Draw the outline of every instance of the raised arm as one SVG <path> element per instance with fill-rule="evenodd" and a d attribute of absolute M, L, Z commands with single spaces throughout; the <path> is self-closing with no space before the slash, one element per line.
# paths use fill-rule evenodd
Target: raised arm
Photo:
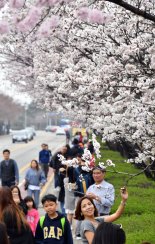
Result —
<path fill-rule="evenodd" d="M 127 199 L 128 199 L 128 193 L 126 188 L 124 187 L 120 189 L 122 200 L 118 208 L 114 214 L 108 216 L 104 216 L 104 221 L 107 222 L 112 222 L 116 220 L 121 216 L 124 211 Z"/>

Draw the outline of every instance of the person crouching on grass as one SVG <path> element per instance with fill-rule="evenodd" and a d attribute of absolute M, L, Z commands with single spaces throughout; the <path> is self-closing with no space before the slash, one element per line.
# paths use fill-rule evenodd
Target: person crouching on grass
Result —
<path fill-rule="evenodd" d="M 35 236 L 35 243 L 38 244 L 42 243 L 51 244 L 73 244 L 73 240 L 69 222 L 65 216 L 57 211 L 57 198 L 52 194 L 48 194 L 43 197 L 42 200 L 43 207 L 46 213 L 45 216 L 42 216 L 39 221 L 37 225 Z"/>

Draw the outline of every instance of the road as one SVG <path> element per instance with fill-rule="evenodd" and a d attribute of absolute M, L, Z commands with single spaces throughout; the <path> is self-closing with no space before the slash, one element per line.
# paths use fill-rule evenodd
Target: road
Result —
<path fill-rule="evenodd" d="M 49 148 L 52 152 L 53 153 L 59 149 L 62 145 L 65 145 L 65 136 L 59 136 L 54 133 L 47 132 L 41 131 L 37 131 L 37 135 L 34 138 L 34 140 L 27 143 L 21 142 L 13 144 L 11 138 L 11 136 L 1 136 L 0 139 L 0 153 L 1 151 L 0 160 L 4 159 L 3 158 L 2 151 L 7 148 L 11 151 L 11 153 L 10 158 L 15 159 L 18 165 L 20 174 L 20 183 L 23 181 L 25 174 L 26 171 L 29 166 L 32 159 L 37 159 L 38 161 L 38 154 L 41 149 L 41 144 L 46 142 L 49 146 Z"/>

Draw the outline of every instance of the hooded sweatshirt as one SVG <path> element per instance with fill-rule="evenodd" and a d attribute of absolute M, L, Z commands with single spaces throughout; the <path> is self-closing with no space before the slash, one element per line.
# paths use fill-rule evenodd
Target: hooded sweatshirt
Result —
<path fill-rule="evenodd" d="M 62 218 L 65 216 L 60 213 L 58 213 L 58 215 L 56 218 L 52 219 L 46 213 L 42 228 L 40 225 L 40 222 L 38 222 L 36 231 L 35 236 L 35 243 L 38 244 L 73 244 L 72 234 L 71 232 L 70 225 L 66 217 L 65 218 L 64 232 L 63 230 L 61 222 L 61 218 Z"/>

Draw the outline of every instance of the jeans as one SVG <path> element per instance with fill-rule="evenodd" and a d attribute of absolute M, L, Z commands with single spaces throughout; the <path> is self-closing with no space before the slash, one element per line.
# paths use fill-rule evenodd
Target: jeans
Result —
<path fill-rule="evenodd" d="M 64 202 L 60 202 L 60 206 L 62 214 L 66 215 L 65 214 Z"/>
<path fill-rule="evenodd" d="M 39 204 L 39 202 L 40 190 L 34 190 L 28 189 L 28 196 L 29 196 L 33 197 L 36 205 L 36 208 L 38 208 Z"/>
<path fill-rule="evenodd" d="M 59 186 L 60 188 L 60 174 L 56 172 L 55 171 L 54 180 L 54 186 L 55 188 Z"/>

